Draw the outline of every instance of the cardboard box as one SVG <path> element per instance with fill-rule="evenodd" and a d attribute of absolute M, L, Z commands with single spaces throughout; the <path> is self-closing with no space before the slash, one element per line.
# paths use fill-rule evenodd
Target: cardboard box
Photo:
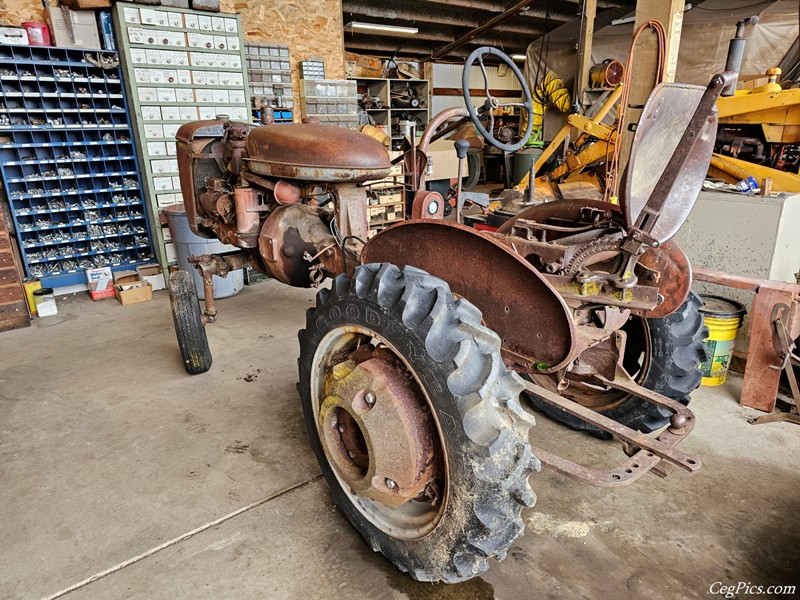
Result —
<path fill-rule="evenodd" d="M 70 10 L 68 13 L 71 19 L 74 41 L 71 35 L 61 7 L 45 7 L 45 19 L 51 32 L 54 45 L 60 47 L 76 48 L 99 49 L 101 46 L 95 12 L 87 10 L 76 11 Z"/>
<path fill-rule="evenodd" d="M 154 291 L 166 289 L 165 278 L 162 269 L 160 265 L 153 265 L 137 266 L 136 270 L 140 280 L 148 282 Z"/>
<path fill-rule="evenodd" d="M 458 175 L 458 158 L 455 149 L 453 140 L 438 140 L 429 144 L 426 153 L 432 165 L 432 174 L 427 177 L 427 181 L 446 180 L 457 179 Z M 465 161 L 465 171 L 467 166 Z"/>
<path fill-rule="evenodd" d="M 88 269 L 85 272 L 91 298 L 95 301 L 105 298 L 112 297 L 115 295 L 112 271 L 110 267 L 104 267 L 100 268 Z"/>
<path fill-rule="evenodd" d="M 115 284 L 123 284 L 132 283 L 140 281 L 140 278 L 136 270 L 121 270 L 113 273 L 113 279 Z"/>
<path fill-rule="evenodd" d="M 346 70 L 346 76 L 352 78 L 379 78 L 383 76 L 382 65 L 382 61 L 374 57 L 360 55 L 353 53 L 345 52 Z"/>
<path fill-rule="evenodd" d="M 119 302 L 123 305 L 133 304 L 152 300 L 152 288 L 148 282 L 144 281 L 135 281 L 129 283 L 115 284 L 114 287 L 115 294 Z"/>
<path fill-rule="evenodd" d="M 58 4 L 68 7 L 73 10 L 84 9 L 111 8 L 111 0 L 60 0 Z"/>

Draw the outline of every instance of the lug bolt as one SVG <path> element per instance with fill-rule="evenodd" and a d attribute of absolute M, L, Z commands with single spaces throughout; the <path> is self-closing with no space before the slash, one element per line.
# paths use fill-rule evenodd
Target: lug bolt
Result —
<path fill-rule="evenodd" d="M 374 393 L 370 391 L 365 394 L 364 399 L 367 405 L 369 406 L 373 406 L 376 400 L 375 394 Z"/>
<path fill-rule="evenodd" d="M 338 427 L 338 431 L 341 433 L 345 432 L 344 431 L 344 427 L 340 425 Z"/>
<path fill-rule="evenodd" d="M 349 451 L 348 454 L 351 459 L 355 458 L 355 452 L 353 451 Z"/>
<path fill-rule="evenodd" d="M 387 477 L 385 481 L 387 488 L 392 489 L 396 488 L 397 484 L 392 480 L 388 478 Z"/>

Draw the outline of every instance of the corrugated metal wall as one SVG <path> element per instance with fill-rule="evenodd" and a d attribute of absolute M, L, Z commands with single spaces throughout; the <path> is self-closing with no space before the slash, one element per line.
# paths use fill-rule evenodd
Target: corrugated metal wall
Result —
<path fill-rule="evenodd" d="M 455 64 L 445 64 L 435 63 L 433 67 L 433 88 L 462 88 L 462 81 L 463 65 Z M 508 71 L 505 77 L 498 77 L 497 68 L 492 66 L 486 66 L 490 89 L 498 89 L 521 90 L 521 86 L 512 73 Z M 464 106 L 463 98 L 455 96 L 432 96 L 432 114 L 436 114 L 446 108 Z M 484 82 L 480 67 L 473 66 L 470 71 L 470 88 L 484 89 Z M 473 97 L 475 106 L 482 103 L 486 97 Z M 509 97 L 506 101 L 513 101 Z"/>

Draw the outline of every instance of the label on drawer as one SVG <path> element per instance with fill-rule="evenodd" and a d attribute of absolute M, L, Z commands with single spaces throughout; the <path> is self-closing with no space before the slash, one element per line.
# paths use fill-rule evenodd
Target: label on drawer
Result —
<path fill-rule="evenodd" d="M 240 45 L 238 37 L 231 37 L 227 38 L 227 46 L 228 50 L 238 50 L 240 49 Z"/>
<path fill-rule="evenodd" d="M 241 104 L 245 102 L 245 95 L 243 91 L 239 90 L 229 90 L 229 102 L 237 104 Z"/>
<path fill-rule="evenodd" d="M 134 71 L 135 82 L 140 83 L 150 83 L 150 70 L 142 68 L 136 68 Z"/>
<path fill-rule="evenodd" d="M 238 24 L 236 19 L 225 18 L 225 31 L 231 33 L 236 33 L 238 30 Z"/>
<path fill-rule="evenodd" d="M 156 175 L 160 174 L 164 174 L 171 173 L 170 169 L 171 167 L 171 161 L 168 159 L 161 159 L 157 160 L 151 160 L 150 163 L 152 171 Z"/>
<path fill-rule="evenodd" d="M 144 133 L 146 138 L 159 138 L 164 137 L 164 133 L 162 125 L 158 124 L 146 124 L 144 127 Z"/>
<path fill-rule="evenodd" d="M 212 30 L 218 32 L 225 32 L 225 19 L 220 17 L 212 17 Z"/>
<path fill-rule="evenodd" d="M 215 49 L 220 50 L 228 50 L 228 45 L 226 36 L 213 36 L 213 44 Z"/>
<path fill-rule="evenodd" d="M 198 107 L 180 107 L 180 116 L 181 120 L 186 121 L 193 121 L 198 119 Z"/>
<path fill-rule="evenodd" d="M 189 29 L 198 30 L 199 28 L 198 15 L 192 14 L 184 14 L 184 19 L 185 27 Z"/>
<path fill-rule="evenodd" d="M 124 8 L 123 11 L 124 19 L 126 23 L 137 24 L 141 24 L 140 12 L 138 8 Z"/>
<path fill-rule="evenodd" d="M 191 78 L 190 71 L 186 70 L 178 70 L 177 75 L 178 83 L 186 85 L 191 83 Z"/>
<path fill-rule="evenodd" d="M 180 126 L 175 124 L 163 124 L 163 136 L 167 138 L 172 138 L 174 139 Z"/>
<path fill-rule="evenodd" d="M 161 108 L 162 120 L 171 120 L 176 121 L 181 119 L 180 115 L 180 111 L 178 107 L 172 106 L 162 106 Z"/>
<path fill-rule="evenodd" d="M 132 48 L 130 51 L 131 62 L 137 65 L 145 64 L 147 62 L 146 55 L 147 50 Z"/>
<path fill-rule="evenodd" d="M 175 27 L 180 28 L 184 27 L 183 15 L 181 13 L 173 12 L 169 12 L 168 15 L 169 27 Z"/>
<path fill-rule="evenodd" d="M 166 142 L 147 142 L 147 151 L 150 156 L 167 156 L 166 146 Z"/>
<path fill-rule="evenodd" d="M 132 27 L 128 29 L 128 35 L 130 43 L 144 43 L 145 37 L 144 30 L 140 28 L 134 28 Z"/>
<path fill-rule="evenodd" d="M 199 85 L 206 85 L 206 73 L 203 71 L 196 71 L 191 73 L 192 79 L 194 84 Z"/>
<path fill-rule="evenodd" d="M 210 103 L 213 99 L 211 90 L 203 89 L 195 89 L 195 96 L 196 102 L 201 103 Z"/>
<path fill-rule="evenodd" d="M 142 106 L 141 109 L 143 121 L 144 120 L 156 121 L 161 120 L 161 111 L 160 107 L 156 106 Z"/>
<path fill-rule="evenodd" d="M 158 100 L 158 88 L 140 87 L 137 91 L 138 97 L 140 102 L 153 102 Z"/>
<path fill-rule="evenodd" d="M 157 97 L 158 101 L 166 103 L 173 103 L 177 102 L 177 99 L 175 89 L 171 88 L 157 88 Z"/>
<path fill-rule="evenodd" d="M 149 25 L 156 25 L 156 11 L 153 9 L 140 8 L 141 22 Z"/>
<path fill-rule="evenodd" d="M 211 17 L 198 15 L 199 30 L 204 31 L 212 31 L 212 21 Z"/>
<path fill-rule="evenodd" d="M 220 85 L 220 80 L 221 74 L 214 72 L 206 73 L 206 85 L 213 86 Z"/>
<path fill-rule="evenodd" d="M 225 103 L 229 102 L 229 96 L 227 90 L 213 90 L 212 92 L 213 102 L 218 103 Z"/>
<path fill-rule="evenodd" d="M 176 101 L 180 103 L 191 103 L 195 102 L 193 90 L 192 89 L 178 88 L 175 90 L 176 96 Z"/>
<path fill-rule="evenodd" d="M 199 110 L 200 120 L 209 120 L 214 119 L 216 115 L 216 109 L 212 106 L 207 107 L 200 107 Z"/>
<path fill-rule="evenodd" d="M 154 186 L 157 191 L 167 191 L 172 189 L 172 177 L 154 177 L 153 182 Z"/>
<path fill-rule="evenodd" d="M 149 50 L 145 50 L 146 58 L 147 63 L 151 65 L 157 65 L 161 64 L 161 54 L 162 54 L 160 50 L 153 50 L 147 49 Z"/>

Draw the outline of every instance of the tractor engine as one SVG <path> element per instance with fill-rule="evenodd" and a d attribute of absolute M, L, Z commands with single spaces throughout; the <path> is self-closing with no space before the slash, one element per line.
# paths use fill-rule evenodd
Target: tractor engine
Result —
<path fill-rule="evenodd" d="M 292 286 L 307 287 L 318 285 L 323 279 L 350 270 L 357 264 L 360 251 L 367 237 L 367 188 L 359 184 L 387 176 L 391 167 L 388 154 L 382 144 L 357 132 L 313 123 L 255 126 L 224 120 L 189 122 L 178 130 L 178 160 L 185 207 L 190 227 L 199 237 L 214 238 L 243 250 L 254 268 Z"/>

